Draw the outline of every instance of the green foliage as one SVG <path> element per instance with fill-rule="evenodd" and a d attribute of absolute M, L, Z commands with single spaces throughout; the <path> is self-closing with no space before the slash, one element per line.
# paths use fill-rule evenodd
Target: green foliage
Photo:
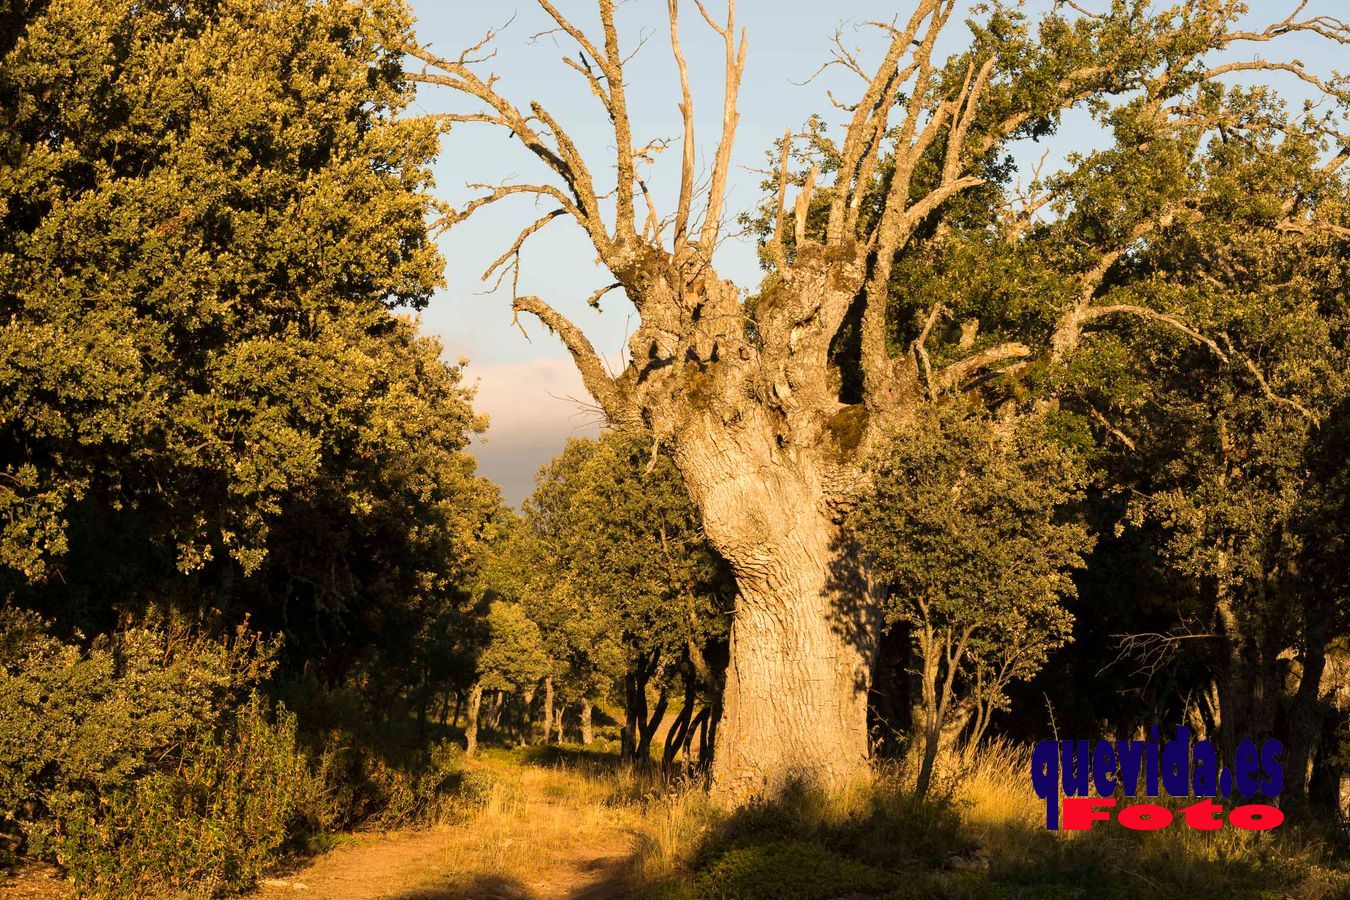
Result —
<path fill-rule="evenodd" d="M 890 589 L 883 611 L 889 623 L 907 622 L 923 659 L 936 673 L 939 655 L 978 700 L 998 706 L 1007 701 L 1002 691 L 1010 681 L 1035 675 L 1050 652 L 1068 640 L 1072 619 L 1061 602 L 1075 593 L 1070 571 L 1081 566 L 1090 542 L 1084 522 L 1066 513 L 1084 483 L 1081 464 L 1034 420 L 1000 423 L 962 410 L 935 406 L 920 409 L 914 423 L 896 434 L 871 458 L 872 486 L 849 520 L 872 576 Z"/>
<path fill-rule="evenodd" d="M 0 610 L 0 819 L 6 831 L 17 830 L 31 853 L 59 860 L 83 888 L 135 896 L 147 880 L 239 886 L 248 882 L 288 836 L 297 797 L 308 776 L 303 755 L 296 749 L 294 719 L 282 711 L 274 723 L 267 720 L 268 704 L 256 696 L 238 705 L 272 668 L 276 647 L 241 629 L 228 640 L 215 640 L 177 623 L 131 626 L 95 640 L 87 651 L 49 636 L 39 618 L 7 606 Z"/>
<path fill-rule="evenodd" d="M 463 449 L 480 423 L 460 374 L 396 307 L 420 308 L 441 282 L 442 260 L 426 233 L 437 125 L 401 114 L 413 97 L 392 46 L 409 27 L 408 13 L 399 3 L 238 0 L 190 3 L 63 0 L 24 11 L 0 71 L 0 394 L 0 590 L 54 618 L 62 630 L 107 631 L 121 614 L 151 607 L 220 608 L 229 621 L 251 611 L 257 628 L 287 634 L 287 666 L 317 659 L 332 679 L 370 662 L 383 682 L 452 681 L 455 665 L 449 636 L 460 627 L 459 590 L 470 571 L 477 531 L 498 500 Z"/>
<path fill-rule="evenodd" d="M 478 671 L 484 689 L 514 691 L 531 687 L 552 669 L 552 664 L 537 624 L 529 618 L 521 604 L 499 600 L 491 603 L 486 620 L 488 639 L 478 659 Z"/>
<path fill-rule="evenodd" d="M 1044 830 L 1043 807 L 1024 778 L 1030 749 L 996 741 L 954 764 L 961 778 L 942 781 L 955 792 L 918 800 L 904 769 L 883 768 L 873 784 L 831 797 L 795 786 L 778 797 L 730 812 L 679 799 L 669 809 L 685 811 L 679 825 L 698 837 L 690 845 L 673 848 L 677 868 L 639 895 L 654 898 L 806 896 L 828 898 L 862 896 L 900 898 L 1124 898 L 1137 895 L 1142 882 L 1160 897 L 1341 897 L 1350 883 L 1350 870 L 1334 856 L 1332 830 L 1287 825 L 1274 833 L 1249 833 L 1231 828 L 1209 833 L 1189 829 L 1142 832 L 1101 826 L 1072 836 Z M 668 840 L 672 823 L 659 817 L 646 828 Z"/>
<path fill-rule="evenodd" d="M 156 894 L 215 897 L 249 887 L 275 859 L 297 829 L 301 801 L 311 788 L 306 757 L 296 748 L 295 717 L 281 708 L 270 717 L 267 703 L 255 695 L 236 712 L 224 736 L 209 735 L 184 751 L 178 769 L 155 771 L 105 795 L 80 795 L 57 810 L 53 834 L 35 847 L 38 852 L 49 850 L 82 889 L 103 896 L 139 897 Z"/>
<path fill-rule="evenodd" d="M 277 649 L 241 628 L 229 640 L 215 640 L 181 624 L 133 626 L 95 640 L 87 651 L 50 637 L 39 618 L 7 606 L 0 608 L 0 755 L 0 818 L 6 831 L 15 828 L 28 835 L 43 827 L 49 813 L 59 817 L 84 802 L 109 793 L 182 756 L 206 736 L 225 726 L 230 709 L 270 671 Z"/>
<path fill-rule="evenodd" d="M 810 843 L 828 852 L 892 871 L 916 865 L 937 866 L 945 863 L 950 855 L 968 850 L 970 841 L 961 835 L 959 812 L 952 796 L 941 792 L 920 800 L 894 773 L 886 772 L 873 783 L 843 798 L 829 796 L 813 786 L 793 783 L 776 796 L 759 800 L 735 811 L 707 836 L 699 851 L 700 864 L 706 864 L 728 850 L 786 843 Z"/>
<path fill-rule="evenodd" d="M 640 432 L 610 431 L 596 441 L 572 440 L 556 459 L 541 471 L 538 487 L 525 504 L 525 518 L 546 559 L 557 567 L 549 577 L 559 583 L 564 596 L 590 610 L 591 618 L 619 640 L 628 652 L 679 652 L 691 641 L 700 646 L 726 629 L 716 609 L 725 577 L 720 561 L 701 536 L 697 514 L 673 462 L 664 453 L 653 456 L 650 436 Z"/>
<path fill-rule="evenodd" d="M 486 787 L 461 769 L 459 752 L 448 741 L 400 755 L 370 726 L 367 701 L 351 694 L 345 713 L 331 696 L 320 721 L 314 696 L 292 691 L 309 721 L 306 734 L 298 735 L 297 715 L 254 692 L 273 668 L 277 647 L 242 629 L 226 640 L 213 639 L 179 623 L 128 625 L 81 648 L 53 638 L 36 615 L 0 607 L 0 832 L 17 840 L 29 855 L 59 861 L 80 888 L 100 895 L 136 897 L 158 892 L 213 896 L 247 887 L 286 850 L 313 836 L 355 826 L 404 827 L 440 821 L 481 801 Z"/>
<path fill-rule="evenodd" d="M 513 599 L 537 627 L 551 661 L 547 670 L 567 699 L 604 696 L 640 655 L 650 659 L 679 657 L 691 645 L 701 648 L 725 633 L 725 622 L 717 613 L 727 577 L 720 561 L 701 537 L 696 513 L 674 464 L 663 454 L 652 459 L 650 438 L 638 432 L 606 431 L 598 441 L 574 439 L 539 473 L 537 489 L 525 502 L 522 519 L 506 523 L 484 567 L 483 586 L 488 595 Z"/>
<path fill-rule="evenodd" d="M 0 72 L 5 124 L 0 131 L 0 310 L 0 375 L 5 405 L 6 512 L 0 561 L 32 580 L 44 578 L 69 541 L 63 515 L 79 499 L 138 510 L 188 573 L 226 556 L 253 572 L 266 556 L 266 539 L 286 497 L 313 484 L 334 455 L 337 434 L 358 428 L 370 409 L 348 385 L 381 371 L 381 336 L 399 332 L 385 306 L 423 303 L 440 280 L 441 261 L 423 228 L 436 131 L 429 122 L 394 118 L 411 97 L 401 81 L 399 57 L 384 44 L 408 24 L 396 7 L 342 2 L 143 3 L 63 0 L 30 13 Z"/>

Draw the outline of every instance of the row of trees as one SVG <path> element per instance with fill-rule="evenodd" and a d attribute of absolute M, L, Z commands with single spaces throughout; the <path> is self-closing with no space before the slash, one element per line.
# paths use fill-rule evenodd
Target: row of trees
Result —
<path fill-rule="evenodd" d="M 473 669 L 469 646 L 481 541 L 500 507 L 496 486 L 477 476 L 466 446 L 482 426 L 460 365 L 447 364 L 413 317 L 443 282 L 443 261 L 427 231 L 438 126 L 404 113 L 413 96 L 398 47 L 411 22 L 401 5 L 340 1 L 3 0 L 0 4 L 0 742 L 0 858 L 17 851 L 61 862 L 87 891 L 138 895 L 240 891 L 301 833 L 349 826 L 379 815 L 393 825 L 431 807 L 447 779 L 435 753 L 403 752 L 400 726 Z"/>
<path fill-rule="evenodd" d="M 577 706 L 583 743 L 589 742 L 592 708 L 597 700 L 619 698 L 624 710 L 620 745 L 625 758 L 648 760 L 654 736 L 675 699 L 677 711 L 660 756 L 667 768 L 680 757 L 707 760 L 716 723 L 728 607 L 733 588 L 723 563 L 704 541 L 684 485 L 668 456 L 654 455 L 650 436 L 637 431 L 610 431 L 596 441 L 574 439 L 540 473 L 536 490 L 525 502 L 522 515 L 507 518 L 489 551 L 482 584 L 484 602 L 490 603 L 488 644 L 479 660 L 479 676 L 470 705 L 469 740 L 473 747 L 477 699 L 484 689 L 516 689 L 531 694 L 542 683 L 542 734 L 561 730 L 558 717 L 563 706 Z"/>
<path fill-rule="evenodd" d="M 442 282 L 443 263 L 426 232 L 436 128 L 400 113 L 412 97 L 390 39 L 408 20 L 358 3 L 275 4 L 237 0 L 226 4 L 80 2 L 7 6 L 1 96 L 0 260 L 0 592 L 56 621 L 63 633 L 107 631 L 123 616 L 169 606 L 230 625 L 250 614 L 256 627 L 287 635 L 287 665 L 335 684 L 363 673 L 398 686 L 430 677 L 472 565 L 472 543 L 497 504 L 495 487 L 475 477 L 465 447 L 481 423 L 457 368 L 440 360 L 440 347 L 395 309 L 416 310 Z"/>

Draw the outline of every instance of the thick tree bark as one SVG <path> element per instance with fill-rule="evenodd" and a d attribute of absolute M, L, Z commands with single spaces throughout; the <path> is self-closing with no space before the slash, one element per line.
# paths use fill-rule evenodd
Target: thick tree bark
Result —
<path fill-rule="evenodd" d="M 876 616 L 859 565 L 845 542 L 828 499 L 826 466 L 807 450 L 781 451 L 772 428 L 745 422 L 737 434 L 717 425 L 699 433 L 691 429 L 677 438 L 676 458 L 703 516 L 707 536 L 734 569 L 738 587 L 730 638 L 730 657 L 713 765 L 713 791 L 727 802 L 777 792 L 793 781 L 808 781 L 828 788 L 839 787 L 866 771 L 868 757 L 867 700 L 876 648 Z"/>
<path fill-rule="evenodd" d="M 714 788 L 733 800 L 775 789 L 800 776 L 836 786 L 864 770 L 868 755 L 867 702 L 876 631 L 862 578 L 835 525 L 868 444 L 926 397 L 957 388 L 976 373 L 1036 354 L 1020 342 L 999 343 L 935 369 L 920 337 L 905 354 L 892 356 L 896 322 L 889 316 L 892 266 L 916 233 L 958 195 L 985 183 L 984 160 L 1041 112 L 1019 104 L 1003 111 L 984 102 L 987 87 L 1008 84 L 993 54 L 975 54 L 961 86 L 947 85 L 933 54 L 955 8 L 952 3 L 921 2 L 905 25 L 888 26 L 890 41 L 875 71 L 856 69 L 867 83 L 835 148 L 832 185 L 813 207 L 816 166 L 802 180 L 792 228 L 787 200 L 794 135 L 784 135 L 772 231 L 762 250 L 773 266 L 751 305 L 736 284 L 718 277 L 713 258 L 723 224 L 746 46 L 729 3 L 724 26 L 703 15 L 725 42 L 722 126 L 708 179 L 697 178 L 694 102 L 679 36 L 678 3 L 669 3 L 670 44 L 679 70 L 683 127 L 680 188 L 672 217 L 662 217 L 636 168 L 652 149 L 635 147 L 613 1 L 600 3 L 601 41 L 595 41 L 548 2 L 543 10 L 575 45 L 614 136 L 614 192 L 599 190 L 595 171 L 561 123 L 536 101 L 523 108 L 499 91 L 497 78 L 482 66 L 492 52 L 444 56 L 412 42 L 404 49 L 421 64 L 405 73 L 413 83 L 439 85 L 484 109 L 439 115 L 441 122 L 497 125 L 549 169 L 551 181 L 490 186 L 460 210 L 446 210 L 441 227 L 457 226 L 488 205 L 523 195 L 546 201 L 549 211 L 521 231 L 483 277 L 518 271 L 522 245 L 555 217 L 571 219 L 587 234 L 601 264 L 615 279 L 588 298 L 595 307 L 610 290 L 621 288 L 640 315 L 623 371 L 613 376 L 582 329 L 538 296 L 513 295 L 512 311 L 529 313 L 560 337 L 589 392 L 611 423 L 643 426 L 671 447 L 713 543 L 735 569 L 739 586 L 722 718 L 715 718 Z M 1088 323 L 1107 317 L 1137 316 L 1180 332 L 1227 361 L 1223 348 L 1172 315 L 1134 305 L 1094 305 L 1098 288 L 1129 245 L 1174 216 L 1166 203 L 1156 220 L 1145 221 L 1083 276 L 1084 289 L 1040 355 L 1053 364 L 1068 357 Z M 1133 55 L 1126 52 L 1067 68 L 1044 98 L 1047 112 L 1141 86 Z M 1199 22 L 1216 49 L 1238 39 L 1225 4 L 1216 4 Z M 1151 102 L 1197 59 L 1198 47 L 1142 83 Z M 1304 23 L 1283 22 L 1265 32 L 1326 30 L 1316 17 Z M 1158 38 L 1164 43 L 1189 34 L 1198 26 L 1188 18 Z M 626 749 L 636 749 L 632 714 L 627 716 Z M 1199 76 L 1207 82 L 1233 69 L 1218 65 Z M 942 304 L 932 304 L 923 334 L 939 319 Z"/>
<path fill-rule="evenodd" d="M 466 755 L 471 756 L 476 753 L 478 741 L 478 725 L 482 694 L 482 685 L 476 681 L 469 694 L 465 732 L 466 740 Z"/>

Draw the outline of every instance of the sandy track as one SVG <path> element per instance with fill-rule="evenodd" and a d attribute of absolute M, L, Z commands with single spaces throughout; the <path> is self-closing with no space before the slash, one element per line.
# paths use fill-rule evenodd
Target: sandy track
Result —
<path fill-rule="evenodd" d="M 463 824 L 415 832 L 357 836 L 347 845 L 324 854 L 293 873 L 267 880 L 252 896 L 258 898 L 332 898 L 336 900 L 439 900 L 451 898 L 514 900 L 557 898 L 600 900 L 625 896 L 626 863 L 632 851 L 633 835 L 624 809 L 602 803 L 575 774 L 540 768 L 513 769 L 487 763 L 499 782 L 485 808 Z"/>

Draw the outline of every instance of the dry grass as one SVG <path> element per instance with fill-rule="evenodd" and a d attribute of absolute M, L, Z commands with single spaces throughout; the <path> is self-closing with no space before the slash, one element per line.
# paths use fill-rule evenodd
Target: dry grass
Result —
<path fill-rule="evenodd" d="M 1044 806 L 1029 787 L 1029 750 L 1000 741 L 942 761 L 931 799 L 921 804 L 912 798 L 914 766 L 902 760 L 884 764 L 872 780 L 831 796 L 804 789 L 752 808 L 732 812 L 716 807 L 697 781 L 666 782 L 654 774 L 617 766 L 612 759 L 573 751 L 489 751 L 471 766 L 492 781 L 478 809 L 432 834 L 410 835 L 332 854 L 307 874 L 312 897 L 499 898 L 651 896 L 667 899 L 700 897 L 1095 897 L 1288 897 L 1314 900 L 1347 895 L 1350 877 L 1318 835 L 1287 827 L 1269 833 L 1197 832 L 1181 826 L 1143 834 L 1103 822 L 1087 833 L 1049 833 L 1043 827 Z M 369 894 L 351 889 L 357 874 L 374 886 Z"/>
<path fill-rule="evenodd" d="M 493 778 L 483 806 L 464 825 L 455 827 L 460 837 L 424 861 L 426 881 L 439 884 L 470 883 L 488 878 L 525 885 L 535 895 L 578 883 L 596 861 L 626 859 L 638 824 L 638 805 L 629 799 L 640 786 L 638 777 L 625 770 L 602 771 L 584 766 L 561 763 L 545 767 L 523 765 L 497 755 L 476 764 Z"/>
<path fill-rule="evenodd" d="M 637 852 L 631 864 L 638 884 L 665 883 L 664 896 L 696 895 L 706 888 L 707 868 L 721 848 L 742 847 L 758 839 L 766 846 L 787 839 L 901 874 L 897 896 L 906 896 L 905 883 L 920 896 L 979 897 L 1130 896 L 1141 891 L 1163 897 L 1264 897 L 1319 898 L 1350 897 L 1350 870 L 1333 856 L 1330 834 L 1287 826 L 1272 832 L 1247 832 L 1232 828 L 1202 833 L 1179 824 L 1156 832 L 1135 832 L 1104 822 L 1089 832 L 1046 832 L 1044 804 L 1032 791 L 1030 748 L 996 740 L 976 749 L 942 759 L 929 804 L 907 805 L 916 766 L 904 759 L 880 767 L 874 781 L 829 798 L 809 793 L 765 810 L 747 824 L 735 825 L 698 790 L 676 791 L 647 803 L 640 819 Z M 925 830 L 950 843 L 945 862 L 926 852 Z M 882 845 L 887 840 L 912 847 L 888 858 Z"/>

